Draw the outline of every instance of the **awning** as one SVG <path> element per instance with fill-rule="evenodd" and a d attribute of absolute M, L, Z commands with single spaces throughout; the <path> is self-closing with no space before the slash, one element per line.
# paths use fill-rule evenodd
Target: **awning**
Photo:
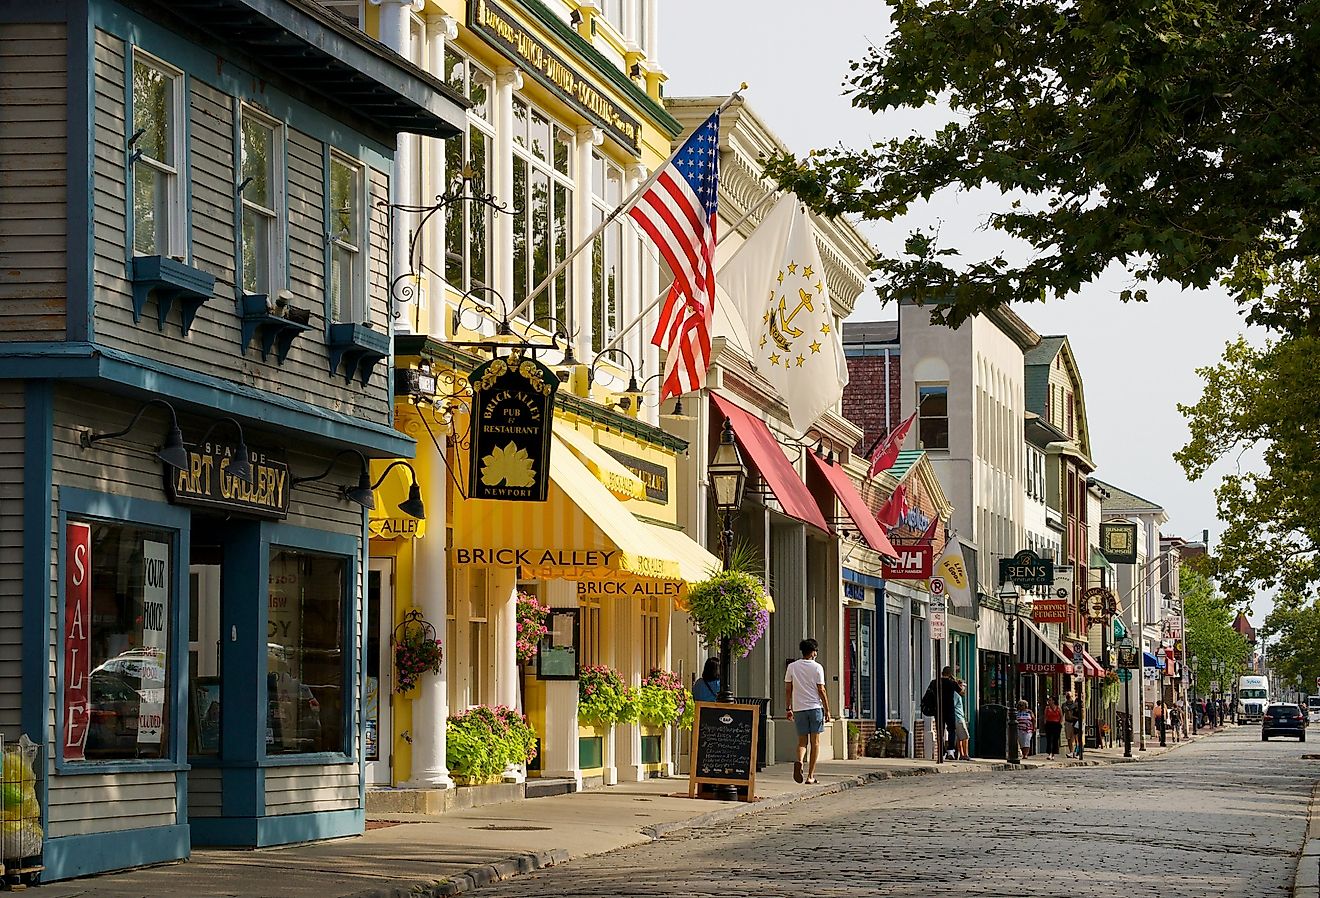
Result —
<path fill-rule="evenodd" d="M 551 482 L 546 503 L 467 499 L 455 495 L 450 557 L 455 566 L 522 567 L 528 576 L 561 579 L 576 579 L 609 576 L 609 572 L 680 581 L 680 564 L 673 554 L 603 485 L 564 442 L 554 438 L 549 465 Z"/>
<path fill-rule="evenodd" d="M 765 422 L 720 396 L 712 395 L 712 399 L 718 408 L 731 423 L 736 439 L 766 482 L 786 514 L 826 532 L 830 531 L 818 506 L 804 483 L 786 457 Z"/>
<path fill-rule="evenodd" d="M 1070 660 L 1034 623 L 1020 619 L 1019 624 L 1018 672 L 1022 673 L 1043 674 L 1054 674 L 1058 673 L 1071 675 L 1074 671 L 1074 667 Z"/>
<path fill-rule="evenodd" d="M 1103 677 L 1105 673 L 1104 668 L 1084 649 L 1082 649 L 1083 668 L 1087 677 Z M 1065 655 L 1070 659 L 1074 658 L 1073 651 L 1072 643 L 1065 643 L 1062 647 Z"/>
<path fill-rule="evenodd" d="M 860 533 L 871 548 L 883 555 L 896 559 L 899 555 L 844 469 L 840 466 L 826 462 L 813 453 L 808 454 L 817 468 L 824 475 Z"/>
<path fill-rule="evenodd" d="M 1089 568 L 1108 571 L 1112 573 L 1114 568 L 1110 561 L 1096 548 L 1092 547 L 1090 554 Z"/>
<path fill-rule="evenodd" d="M 657 545 L 664 548 L 678 563 L 680 577 L 687 582 L 696 582 L 706 579 L 713 573 L 722 570 L 722 561 L 680 530 L 647 521 L 639 521 Z"/>
<path fill-rule="evenodd" d="M 1154 655 L 1148 652 L 1143 651 L 1143 666 L 1147 668 L 1157 668 L 1162 666 L 1158 658 Z"/>
<path fill-rule="evenodd" d="M 572 425 L 557 419 L 553 422 L 553 432 L 586 466 L 610 492 L 623 498 L 645 500 L 647 496 L 644 482 L 593 441 L 589 435 L 575 429 Z"/>
<path fill-rule="evenodd" d="M 402 465 L 388 471 L 373 494 L 374 506 L 369 513 L 369 534 L 371 538 L 392 539 L 423 538 L 426 531 L 426 520 L 411 517 L 400 510 L 399 505 L 408 499 L 413 477 Z M 373 460 L 369 463 L 372 481 L 381 477 L 380 473 L 391 464 L 391 460 Z"/>

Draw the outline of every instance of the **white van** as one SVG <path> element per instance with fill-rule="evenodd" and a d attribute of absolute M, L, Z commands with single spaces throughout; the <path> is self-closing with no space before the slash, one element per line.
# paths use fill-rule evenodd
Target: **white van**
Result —
<path fill-rule="evenodd" d="M 1320 695 L 1312 695 L 1307 698 L 1306 706 L 1309 722 L 1314 723 L 1320 723 Z"/>
<path fill-rule="evenodd" d="M 1250 721 L 1261 721 L 1265 707 L 1270 703 L 1268 678 L 1263 676 L 1241 676 L 1238 681 L 1237 698 L 1237 713 L 1239 722 Z"/>

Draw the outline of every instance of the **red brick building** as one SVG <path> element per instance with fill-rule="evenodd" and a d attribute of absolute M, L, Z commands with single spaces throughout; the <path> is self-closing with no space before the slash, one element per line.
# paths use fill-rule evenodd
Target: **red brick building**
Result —
<path fill-rule="evenodd" d="M 848 366 L 849 382 L 844 391 L 843 416 L 863 429 L 863 439 L 855 451 L 864 453 L 901 421 L 901 371 L 898 320 L 849 323 L 843 325 L 843 344 Z"/>

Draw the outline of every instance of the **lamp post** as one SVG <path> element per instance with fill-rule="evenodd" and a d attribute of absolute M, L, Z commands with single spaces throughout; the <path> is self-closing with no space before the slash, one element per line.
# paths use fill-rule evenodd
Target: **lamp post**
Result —
<path fill-rule="evenodd" d="M 1009 647 L 1009 666 L 1008 699 L 1006 760 L 1008 764 L 1017 765 L 1021 763 L 1016 727 L 1018 681 L 1016 647 L 1016 631 L 1018 619 L 1021 613 L 1021 600 L 1017 587 L 1011 584 L 1003 584 L 1000 589 L 998 595 L 1001 601 L 1004 615 L 1008 623 Z"/>
<path fill-rule="evenodd" d="M 727 571 L 731 563 L 734 533 L 733 526 L 733 516 L 741 504 L 747 476 L 747 471 L 734 440 L 734 435 L 731 422 L 725 418 L 719 444 L 708 468 L 708 476 L 715 495 L 715 504 L 722 517 L 721 547 L 723 568 Z M 730 678 L 731 645 L 727 636 L 720 639 L 720 668 L 721 688 L 716 701 L 730 704 L 733 700 Z"/>
<path fill-rule="evenodd" d="M 1133 679 L 1130 668 L 1125 667 L 1120 663 L 1120 669 L 1127 671 L 1128 681 L 1124 682 L 1124 699 L 1126 719 L 1126 724 L 1124 728 L 1124 758 L 1132 758 L 1132 735 L 1133 721 L 1131 713 L 1131 680 Z M 1126 656 L 1130 656 L 1135 648 L 1135 644 L 1131 637 L 1125 635 L 1119 642 L 1120 662 Z"/>
<path fill-rule="evenodd" d="M 1191 703 L 1192 731 L 1193 735 L 1198 734 L 1197 709 L 1197 699 L 1199 660 L 1198 656 L 1193 655 L 1190 661 L 1190 665 L 1192 677 L 1191 682 Z"/>

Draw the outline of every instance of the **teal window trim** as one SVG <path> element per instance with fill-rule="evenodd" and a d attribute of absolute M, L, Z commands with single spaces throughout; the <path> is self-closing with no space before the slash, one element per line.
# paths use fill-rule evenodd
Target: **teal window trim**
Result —
<path fill-rule="evenodd" d="M 95 775 L 120 772 L 185 771 L 189 769 L 186 759 L 187 696 L 188 666 L 187 662 L 188 604 L 183 598 L 187 589 L 187 568 L 184 551 L 189 541 L 191 516 L 186 510 L 166 503 L 96 492 L 72 487 L 60 487 L 58 495 L 58 569 L 56 598 L 57 634 L 55 649 L 56 679 L 54 716 L 58 734 L 64 732 L 63 696 L 65 679 L 63 642 L 65 597 L 64 572 L 67 568 L 66 526 L 70 519 L 150 527 L 171 532 L 172 571 L 171 584 L 169 651 L 174 659 L 168 672 L 170 750 L 167 758 L 142 760 L 66 761 L 57 741 L 53 754 L 56 775 Z M 186 815 L 186 807 L 179 806 L 178 812 Z"/>
<path fill-rule="evenodd" d="M 354 724 L 359 699 L 357 645 L 361 622 L 358 616 L 358 593 L 363 587 L 361 570 L 365 545 L 358 534 L 331 533 L 284 523 L 264 522 L 262 528 L 260 550 L 261 581 L 268 582 L 271 549 L 281 548 L 340 556 L 346 561 L 343 602 L 344 662 L 343 679 L 345 695 L 343 714 L 344 751 L 267 755 L 264 738 L 260 743 L 257 761 L 259 767 L 337 765 L 355 764 L 359 763 L 357 734 Z M 257 655 L 262 693 L 258 706 L 264 714 L 269 698 L 265 691 L 268 668 L 267 652 L 261 650 Z M 265 633 L 269 620 L 269 602 L 261 601 L 260 632 Z M 361 510 L 365 529 L 367 513 L 365 508 Z"/>

